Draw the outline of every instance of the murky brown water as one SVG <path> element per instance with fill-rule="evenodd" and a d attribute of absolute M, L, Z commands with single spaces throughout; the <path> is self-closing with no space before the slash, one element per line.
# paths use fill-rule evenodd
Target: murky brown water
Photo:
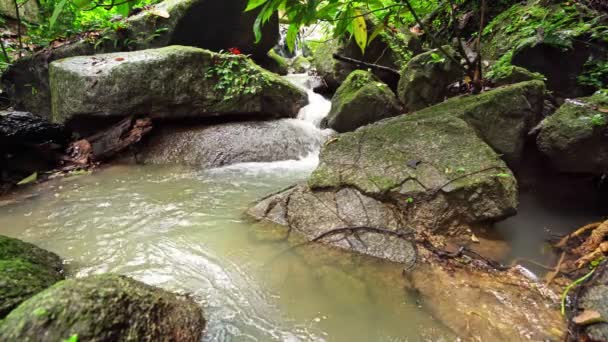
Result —
<path fill-rule="evenodd" d="M 316 162 L 303 160 L 299 162 L 282 162 L 269 165 L 246 165 L 239 168 L 200 172 L 177 168 L 113 166 L 89 176 L 60 180 L 30 191 L 41 191 L 37 197 L 18 204 L 0 207 L 0 233 L 29 241 L 58 254 L 67 260 L 69 276 L 76 277 L 105 272 L 125 274 L 145 282 L 173 290 L 192 292 L 200 300 L 210 321 L 204 340 L 211 341 L 453 341 L 455 336 L 422 309 L 414 296 L 406 292 L 399 266 L 364 257 L 313 247 L 282 253 L 289 245 L 280 238 L 283 231 L 261 226 L 253 226 L 242 214 L 245 208 L 258 197 L 280 189 L 306 177 Z"/>

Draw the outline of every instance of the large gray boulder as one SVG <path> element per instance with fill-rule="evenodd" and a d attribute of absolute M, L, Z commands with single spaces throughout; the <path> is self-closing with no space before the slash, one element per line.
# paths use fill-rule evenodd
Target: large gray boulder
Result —
<path fill-rule="evenodd" d="M 352 131 L 360 127 L 380 120 L 398 115 L 401 111 L 401 107 L 393 91 L 384 83 L 371 73 L 367 71 L 357 70 L 352 72 L 342 85 L 338 89 L 332 100 L 332 105 L 331 110 L 325 121 L 326 126 L 340 133 Z"/>
<path fill-rule="evenodd" d="M 0 326 L 0 341 L 46 341 L 51 342 L 68 340 L 74 336 L 80 341 L 183 341 L 196 342 L 200 341 L 205 324 L 201 307 L 190 298 L 181 297 L 167 291 L 153 287 L 123 276 L 113 275 L 98 275 L 80 279 L 72 279 L 61 282 L 25 302 L 11 313 Z"/>
<path fill-rule="evenodd" d="M 124 28 L 118 32 L 110 29 L 98 32 L 92 32 L 75 37 L 60 45 L 46 48 L 30 56 L 26 56 L 15 61 L 2 76 L 3 88 L 10 97 L 15 109 L 27 111 L 49 118 L 51 114 L 51 99 L 48 69 L 53 61 L 69 57 L 91 55 L 114 52 L 140 50 L 178 44 L 198 47 L 218 51 L 236 47 L 244 54 L 251 54 L 256 62 L 261 63 L 266 60 L 266 53 L 278 40 L 278 17 L 271 17 L 262 30 L 262 41 L 256 45 L 252 28 L 258 11 L 244 12 L 247 0 L 167 0 L 152 6 L 147 6 L 137 14 L 123 20 L 121 24 Z M 26 3 L 35 3 L 31 0 Z"/>
<path fill-rule="evenodd" d="M 364 127 L 354 132 L 343 134 L 329 141 L 322 151 L 320 164 L 308 180 L 307 184 L 267 198 L 249 210 L 249 214 L 258 219 L 266 219 L 286 226 L 311 240 L 335 228 L 363 226 L 387 229 L 399 233 L 390 235 L 367 231 L 352 235 L 353 231 L 345 231 L 321 242 L 401 262 L 410 260 L 411 248 L 403 247 L 408 241 L 397 235 L 412 234 L 412 229 L 448 235 L 469 234 L 470 225 L 501 219 L 515 213 L 517 205 L 517 187 L 516 180 L 499 156 L 477 136 L 474 130 L 464 121 L 454 116 L 418 117 L 401 116 Z M 351 241 L 364 235 L 371 235 L 360 243 Z M 394 239 L 400 243 L 385 243 L 385 239 Z"/>
<path fill-rule="evenodd" d="M 19 17 L 22 21 L 26 21 L 32 23 L 36 23 L 40 18 L 40 3 L 36 0 L 29 0 L 24 2 L 18 2 L 19 6 Z M 13 19 L 17 19 L 16 2 L 13 0 L 0 0 L 0 15 L 8 17 Z"/>
<path fill-rule="evenodd" d="M 312 124 L 296 119 L 284 119 L 286 120 L 263 121 L 237 122 L 200 126 L 163 126 L 158 130 L 140 147 L 136 157 L 138 162 L 148 164 L 178 164 L 187 165 L 199 168 L 212 168 L 246 162 L 267 162 L 296 159 L 307 155 L 320 147 L 325 137 Z"/>
<path fill-rule="evenodd" d="M 179 118 L 192 117 L 199 118 L 243 114 L 258 117 L 295 117 L 307 101 L 306 93 L 278 76 L 259 67 L 246 57 L 241 55 L 218 54 L 204 49 L 182 46 L 169 47 L 131 52 L 84 56 L 63 59 L 52 63 L 50 69 L 50 80 L 53 110 L 52 120 L 56 122 L 65 122 L 78 116 L 115 117 L 142 114 L 155 118 Z"/>
<path fill-rule="evenodd" d="M 604 174 L 608 169 L 608 138 L 606 134 L 608 127 L 608 97 L 606 93 L 599 92 L 591 97 L 571 100 L 567 100 L 554 114 L 546 118 L 541 124 L 541 130 L 537 139 L 538 149 L 547 156 L 555 167 L 562 172 L 583 173 Z"/>
<path fill-rule="evenodd" d="M 461 79 L 464 75 L 463 71 L 455 61 L 459 61 L 459 57 L 451 47 L 447 46 L 443 48 L 453 58 L 449 58 L 437 50 L 426 52 L 412 58 L 402 70 L 397 92 L 400 100 L 404 106 L 406 111 L 413 112 L 443 101 L 449 93 L 448 86 L 453 83 Z"/>
<path fill-rule="evenodd" d="M 15 239 L 0 235 L 0 320 L 4 318 L 7 314 L 21 303 L 46 288 L 63 279 L 63 267 L 61 258 L 55 254 L 40 248 L 32 244 Z"/>
<path fill-rule="evenodd" d="M 543 81 L 529 81 L 497 88 L 474 96 L 468 95 L 452 98 L 442 103 L 421 110 L 410 115 L 417 117 L 426 117 L 448 115 L 459 117 L 471 125 L 482 139 L 488 144 L 507 161 L 511 163 L 517 163 L 521 161 L 526 140 L 528 134 L 542 119 L 543 105 L 545 94 L 545 87 Z"/>

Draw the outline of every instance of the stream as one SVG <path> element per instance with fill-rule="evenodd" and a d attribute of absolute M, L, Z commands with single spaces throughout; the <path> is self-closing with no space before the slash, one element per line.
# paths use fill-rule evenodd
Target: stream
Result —
<path fill-rule="evenodd" d="M 175 291 L 190 293 L 203 305 L 208 322 L 204 341 L 454 341 L 457 336 L 425 311 L 415 294 L 407 291 L 400 265 L 317 246 L 291 249 L 284 230 L 268 225 L 253 223 L 242 214 L 256 199 L 305 179 L 318 163 L 318 147 L 299 160 L 264 163 L 245 163 L 219 169 L 200 171 L 183 167 L 115 165 L 104 168 L 91 175 L 59 179 L 24 192 L 33 198 L 18 204 L 0 206 L 0 233 L 34 243 L 61 256 L 66 260 L 68 277 L 77 277 L 106 272 L 124 274 L 147 283 Z M 319 137 L 328 135 L 316 127 L 329 110 L 330 102 L 309 90 L 311 104 L 302 110 L 299 120 Z M 529 250 L 524 234 L 514 233 L 505 239 L 524 250 Z M 531 225 L 516 221 L 508 221 L 501 226 L 501 232 L 523 226 L 527 232 Z M 293 76 L 290 81 L 303 86 L 307 77 Z M 590 217 L 578 217 L 573 221 L 585 223 Z M 543 232 L 539 230 L 541 235 L 532 239 L 538 245 Z"/>

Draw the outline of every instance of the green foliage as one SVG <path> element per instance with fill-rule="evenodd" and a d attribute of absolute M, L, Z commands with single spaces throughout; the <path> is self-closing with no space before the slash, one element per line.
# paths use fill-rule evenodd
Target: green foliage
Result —
<path fill-rule="evenodd" d="M 598 113 L 592 116 L 590 122 L 591 120 L 592 125 L 602 127 L 600 126 L 604 126 L 606 124 L 606 120 L 604 116 L 604 115 Z"/>
<path fill-rule="evenodd" d="M 248 62 L 246 56 L 228 54 L 224 53 L 221 58 L 215 59 L 215 64 L 206 71 L 204 77 L 208 78 L 212 78 L 216 80 L 214 90 L 224 94 L 224 100 L 228 100 L 245 95 L 254 95 L 261 91 L 268 83 L 266 78 Z"/>
<path fill-rule="evenodd" d="M 284 14 L 285 18 L 290 24 L 290 31 L 297 31 L 302 27 L 324 22 L 332 24 L 332 33 L 334 38 L 342 37 L 346 35 L 354 37 L 357 44 L 363 52 L 370 42 L 384 31 L 390 31 L 405 25 L 411 25 L 414 21 L 413 16 L 409 12 L 404 2 L 397 0 L 372 0 L 368 1 L 320 0 L 295 1 L 275 0 L 249 0 L 246 10 L 250 11 L 256 9 L 260 9 L 254 28 L 257 40 L 261 39 L 261 26 L 268 22 L 272 15 L 280 11 Z M 423 16 L 437 7 L 437 1 L 427 0 L 410 1 L 412 5 L 419 15 Z M 296 35 L 287 34 L 287 44 L 291 49 L 295 44 Z M 369 22 L 375 25 L 374 31 L 369 33 Z"/>
<path fill-rule="evenodd" d="M 492 39 L 492 44 L 484 48 L 484 55 L 489 58 L 499 58 L 497 62 L 489 71 L 488 77 L 494 79 L 505 77 L 511 73 L 512 69 L 511 62 L 514 54 L 520 49 L 541 43 L 550 45 L 562 49 L 573 49 L 573 42 L 582 36 L 608 41 L 608 27 L 600 24 L 602 18 L 582 5 L 572 2 L 555 3 L 547 5 L 539 0 L 535 0 L 524 4 L 516 4 L 499 15 L 487 25 L 483 32 L 484 37 Z M 588 62 L 585 73 L 579 77 L 579 83 L 599 88 L 603 86 L 608 73 L 608 62 L 592 60 Z"/>
<path fill-rule="evenodd" d="M 445 57 L 437 53 L 433 52 L 430 56 L 431 57 L 427 62 L 426 60 L 426 64 L 433 64 L 444 63 L 446 59 Z"/>
<path fill-rule="evenodd" d="M 79 340 L 78 334 L 74 334 L 72 335 L 68 338 L 63 340 L 62 342 L 78 342 Z"/>
<path fill-rule="evenodd" d="M 579 84 L 591 86 L 597 89 L 608 87 L 608 61 L 602 60 L 590 59 L 585 65 L 585 69 L 583 73 L 579 75 L 577 79 Z"/>

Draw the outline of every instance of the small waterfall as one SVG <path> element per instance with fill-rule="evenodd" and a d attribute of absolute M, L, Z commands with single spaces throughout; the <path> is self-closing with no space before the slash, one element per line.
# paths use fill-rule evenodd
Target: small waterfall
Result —
<path fill-rule="evenodd" d="M 320 129 L 321 122 L 328 114 L 331 108 L 331 101 L 316 93 L 312 90 L 315 83 L 315 76 L 311 76 L 306 74 L 291 74 L 283 77 L 288 81 L 303 90 L 308 94 L 309 103 L 301 109 L 297 117 L 293 119 L 282 119 L 285 123 L 294 127 L 298 133 L 295 141 L 302 146 L 306 153 L 296 160 L 286 160 L 270 162 L 252 162 L 235 164 L 230 166 L 222 167 L 220 172 L 231 171 L 245 171 L 249 173 L 288 171 L 311 172 L 316 168 L 319 162 L 319 155 L 321 147 L 324 143 L 335 131 L 328 129 Z"/>

